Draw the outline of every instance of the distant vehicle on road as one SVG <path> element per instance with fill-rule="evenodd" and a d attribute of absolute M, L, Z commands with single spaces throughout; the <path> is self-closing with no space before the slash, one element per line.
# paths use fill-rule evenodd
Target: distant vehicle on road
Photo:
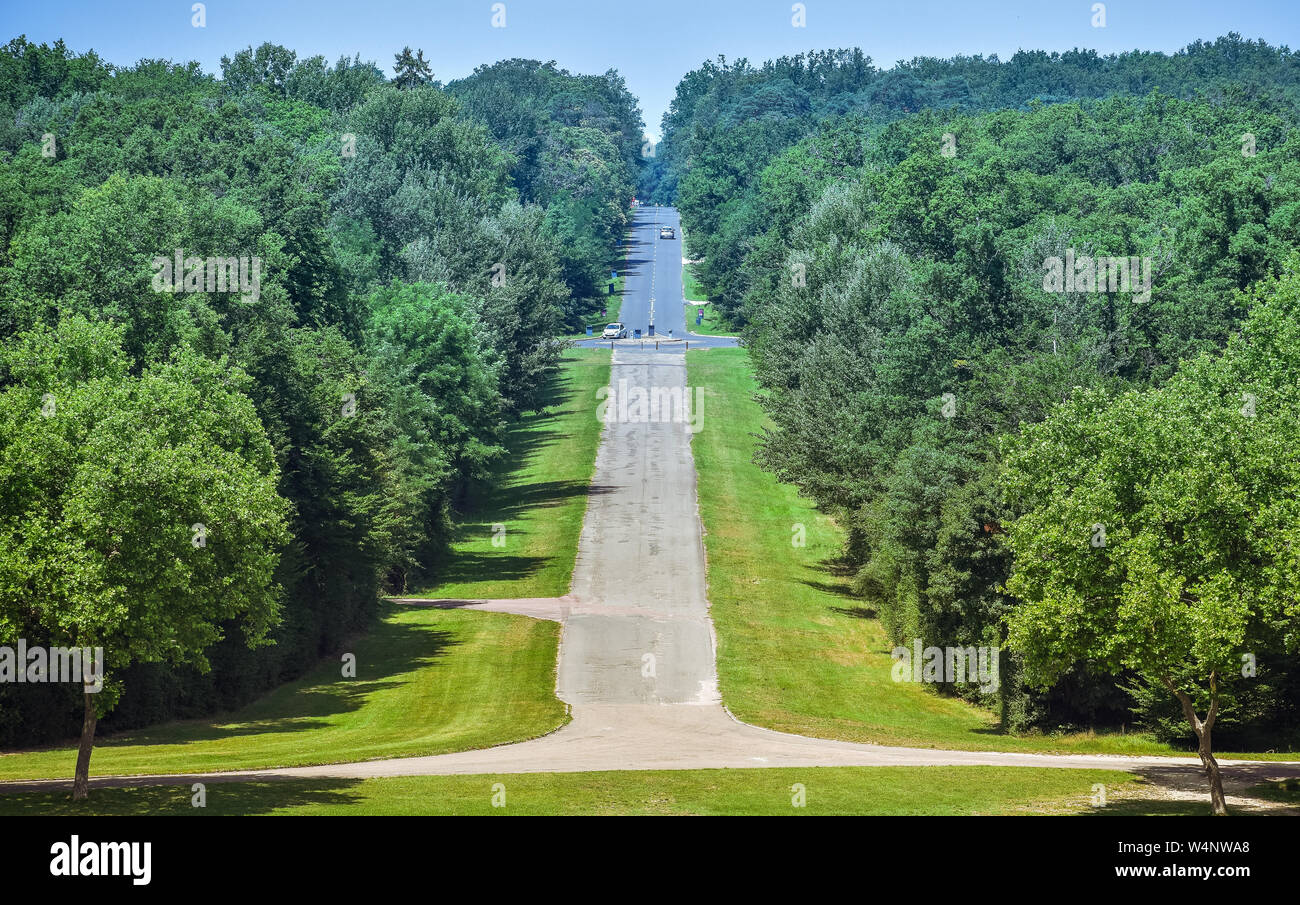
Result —
<path fill-rule="evenodd" d="M 660 232 L 660 239 L 675 239 L 675 230 L 671 227 L 661 227 Z"/>
<path fill-rule="evenodd" d="M 616 339 L 627 338 L 628 332 L 626 327 L 621 323 L 616 322 L 608 324 L 603 331 L 602 337 L 606 339 Z"/>

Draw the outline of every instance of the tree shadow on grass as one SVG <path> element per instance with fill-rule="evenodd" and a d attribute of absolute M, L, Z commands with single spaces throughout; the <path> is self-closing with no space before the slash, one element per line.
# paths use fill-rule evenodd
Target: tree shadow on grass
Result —
<path fill-rule="evenodd" d="M 809 579 L 801 579 L 801 583 L 817 591 L 841 598 L 855 600 L 862 600 L 853 593 L 847 584 L 839 582 L 828 582 Z"/>
<path fill-rule="evenodd" d="M 164 784 L 130 788 L 93 787 L 87 800 L 74 802 L 68 790 L 23 792 L 0 795 L 0 816 L 156 816 L 265 815 L 279 809 L 313 805 L 340 807 L 358 802 L 362 798 L 354 790 L 363 780 L 336 778 L 226 782 L 206 782 L 206 806 L 193 807 L 191 785 Z"/>
<path fill-rule="evenodd" d="M 339 660 L 330 656 L 316 669 L 303 678 L 280 687 L 235 712 L 197 721 L 174 722 L 124 735 L 96 740 L 96 751 L 152 745 L 174 745 L 272 733 L 299 732 L 331 728 L 329 717 L 362 709 L 371 695 L 410 683 L 410 673 L 435 664 L 458 642 L 449 631 L 435 630 L 423 624 L 383 620 L 355 645 L 357 679 L 342 678 Z"/>
<path fill-rule="evenodd" d="M 831 611 L 838 614 L 854 618 L 865 619 L 873 619 L 877 617 L 878 613 L 874 608 L 859 606 L 853 606 L 851 607 L 830 607 Z"/>
<path fill-rule="evenodd" d="M 447 557 L 435 567 L 437 578 L 432 584 L 424 581 L 416 583 L 420 596 L 435 595 L 441 588 L 480 581 L 514 581 L 531 577 L 543 569 L 550 560 L 546 557 L 517 555 L 476 553 L 468 551 L 459 551 Z"/>
<path fill-rule="evenodd" d="M 809 567 L 818 575 L 826 576 L 833 580 L 800 579 L 800 583 L 818 592 L 854 603 L 850 605 L 828 607 L 831 611 L 841 615 L 864 619 L 877 618 L 878 612 L 876 607 L 863 604 L 863 598 L 853 593 L 849 580 L 854 572 L 839 556 L 820 560 L 815 567 Z"/>
<path fill-rule="evenodd" d="M 1196 765 L 1172 765 L 1165 766 L 1123 767 L 1124 771 L 1137 776 L 1137 781 L 1109 792 L 1104 807 L 1080 806 L 1075 813 L 1084 816 L 1210 816 L 1212 812 L 1209 786 L 1204 770 Z M 1255 764 L 1251 765 L 1224 765 L 1224 777 L 1229 814 L 1241 816 L 1294 814 L 1300 802 L 1300 778 L 1296 778 L 1297 768 L 1283 764 Z M 1290 778 L 1277 779 L 1290 773 Z"/>
<path fill-rule="evenodd" d="M 495 524 L 516 524 L 530 513 L 559 505 L 575 498 L 608 492 L 611 488 L 593 485 L 584 480 L 529 480 L 526 474 L 532 461 L 551 445 L 567 440 L 572 435 L 554 428 L 554 418 L 582 400 L 563 375 L 552 378 L 538 410 L 527 414 L 508 428 L 505 440 L 506 454 L 494 467 L 489 478 L 470 485 L 459 503 L 450 546 L 428 564 L 425 574 L 411 584 L 422 595 L 437 594 L 441 588 L 480 581 L 518 581 L 534 576 L 551 562 L 551 558 L 485 550 L 462 550 L 455 547 L 491 538 Z"/>
<path fill-rule="evenodd" d="M 494 521 L 507 522 L 517 519 L 530 510 L 558 505 L 572 498 L 608 492 L 611 488 L 591 485 L 588 481 L 566 480 L 552 480 L 532 483 L 513 487 L 507 496 L 509 501 L 503 500 L 490 511 Z"/>
<path fill-rule="evenodd" d="M 491 517 L 507 507 L 505 501 L 517 496 L 520 489 L 534 486 L 515 476 L 521 475 L 541 452 L 553 444 L 569 439 L 573 435 L 554 429 L 554 419 L 565 412 L 569 403 L 576 403 L 577 393 L 566 386 L 561 377 L 552 378 L 538 410 L 524 415 L 507 427 L 503 441 L 505 455 L 495 463 L 486 479 L 472 483 L 457 507 L 457 516 L 472 523 L 499 520 Z M 596 400 L 592 399 L 593 419 Z"/>
<path fill-rule="evenodd" d="M 575 497 L 588 497 L 612 492 L 615 488 L 579 481 L 545 481 L 516 487 L 507 502 L 500 502 L 488 511 L 478 513 L 479 522 L 457 524 L 453 532 L 452 548 L 445 551 L 429 565 L 428 576 L 411 583 L 422 594 L 436 593 L 440 589 L 448 586 L 487 580 L 495 581 L 518 580 L 529 578 L 548 566 L 554 557 L 528 555 L 468 549 L 462 547 L 476 540 L 485 540 L 493 535 L 495 524 L 516 525 L 529 513 L 559 505 Z"/>
<path fill-rule="evenodd" d="M 1213 816 L 1208 786 L 1202 799 L 1169 799 L 1140 795 L 1118 799 L 1110 798 L 1104 807 L 1090 807 L 1079 811 L 1079 816 Z M 1229 816 L 1283 816 L 1295 814 L 1293 810 L 1276 810 L 1265 805 L 1238 801 L 1229 802 L 1227 809 Z"/>
<path fill-rule="evenodd" d="M 1117 816 L 1208 816 L 1212 814 L 1207 790 L 1206 800 L 1202 802 L 1183 800 L 1170 800 L 1142 797 L 1124 798 L 1119 800 L 1109 799 L 1104 807 L 1085 807 L 1076 812 L 1078 816 L 1094 816 L 1098 817 Z"/>

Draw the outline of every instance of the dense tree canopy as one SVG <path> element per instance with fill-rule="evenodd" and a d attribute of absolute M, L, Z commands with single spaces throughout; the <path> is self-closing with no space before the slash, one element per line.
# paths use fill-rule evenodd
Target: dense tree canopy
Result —
<path fill-rule="evenodd" d="M 333 64 L 269 43 L 223 56 L 219 79 L 188 63 L 147 60 L 125 68 L 20 37 L 0 49 L 0 362 L 5 434 L 2 529 L 36 516 L 32 482 L 41 480 L 48 520 L 63 518 L 92 498 L 68 497 L 63 483 L 82 474 L 105 509 L 79 531 L 7 538 L 2 625 L 6 637 L 23 630 L 32 643 L 108 636 L 74 617 L 91 597 L 153 632 L 155 641 L 115 638 L 113 725 L 128 726 L 234 706 L 269 686 L 299 674 L 368 622 L 380 595 L 439 568 L 458 500 L 499 459 L 505 423 L 539 404 L 563 346 L 558 336 L 603 305 L 601 277 L 616 259 L 638 166 L 641 114 L 617 73 L 577 76 L 535 61 L 509 61 L 443 87 L 420 52 L 402 51 L 393 82 L 374 63 L 344 58 Z M 204 520 L 207 511 L 209 564 L 230 559 L 228 594 L 175 614 L 190 621 L 173 631 L 113 602 L 125 585 L 107 573 L 79 590 L 31 585 L 21 557 L 104 571 L 131 562 L 153 589 L 138 604 L 208 588 L 193 559 L 189 527 Z M 55 687 L 19 698 L 0 687 L 0 739 L 31 744 L 68 735 L 82 699 Z M 160 512 L 131 523 L 133 549 L 104 560 L 103 518 L 127 517 L 109 495 L 154 497 Z M 27 460 L 59 430 L 80 447 L 33 470 Z M 14 595 L 38 595 L 41 618 L 20 626 L 9 618 Z M 200 483 L 181 467 L 187 455 L 227 476 Z M 199 419 L 190 437 L 177 435 L 172 419 Z M 60 350 L 40 372 L 30 349 Z M 43 395 L 57 399 L 59 419 L 40 416 Z M 139 484 L 173 476 L 165 493 Z M 274 643 L 247 649 L 240 635 Z M 113 436 L 140 440 L 111 449 Z M 241 561 L 225 545 L 244 543 Z M 62 581 L 51 565 L 41 581 Z"/>
<path fill-rule="evenodd" d="M 1300 466 L 1293 453 L 1300 441 L 1300 403 L 1293 392 L 1300 378 L 1300 259 L 1280 282 L 1260 285 L 1252 311 L 1221 357 L 1197 357 L 1157 390 L 1131 390 L 1115 398 L 1096 390 L 1078 394 L 1018 437 L 1004 463 L 1009 502 L 1020 513 L 1007 535 L 1016 563 L 1007 588 L 1024 602 L 1010 619 L 1010 642 L 1025 653 L 1031 679 L 1048 684 L 1076 661 L 1087 659 L 1112 674 L 1132 670 L 1177 696 L 1210 774 L 1215 811 L 1224 814 L 1224 792 L 1210 745 L 1226 691 L 1254 679 L 1260 669 L 1276 674 L 1300 638 Z"/>
<path fill-rule="evenodd" d="M 1027 578 L 1007 588 L 1036 539 L 1057 537 L 1038 521 L 1009 544 L 1007 531 L 1028 503 L 1003 480 L 1020 472 L 1072 499 L 1082 491 L 1079 461 L 1003 457 L 1028 425 L 1082 418 L 1084 402 L 1157 393 L 1189 361 L 1223 348 L 1243 326 L 1249 288 L 1282 274 L 1300 242 L 1299 68 L 1293 53 L 1232 35 L 1173 54 L 1018 53 L 1013 59 L 915 60 L 883 73 L 858 51 L 815 53 L 753 66 L 746 61 L 709 63 L 682 79 L 644 188 L 678 204 L 704 288 L 749 344 L 772 423 L 760 445 L 759 462 L 843 518 L 856 586 L 896 641 L 940 646 L 1003 645 L 1030 588 Z M 1050 728 L 1127 722 L 1130 710 L 1168 739 L 1195 735 L 1158 671 L 1093 655 L 1048 657 L 1056 667 L 1045 686 L 1029 682 L 1026 644 L 1011 649 L 996 697 L 953 688 L 1001 707 L 1006 726 Z M 1276 671 L 1248 682 L 1220 679 L 1219 729 L 1236 743 L 1292 740 L 1300 729 L 1300 682 Z M 1052 262 L 1103 260 L 1098 280 L 1053 286 L 1047 278 Z M 1111 286 L 1104 262 L 1114 256 L 1138 267 L 1136 282 Z M 1157 442 L 1190 452 L 1200 444 L 1175 421 Z M 1252 525 L 1262 544 L 1285 545 L 1287 535 Z M 1061 607 L 1066 599 L 1040 583 L 1038 597 Z M 1040 609 L 1046 633 L 1061 614 Z M 1203 479 L 1222 478 L 1228 459 Z"/>

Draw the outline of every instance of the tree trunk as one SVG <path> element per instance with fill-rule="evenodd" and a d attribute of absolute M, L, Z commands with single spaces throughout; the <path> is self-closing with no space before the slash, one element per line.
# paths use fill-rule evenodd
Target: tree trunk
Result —
<path fill-rule="evenodd" d="M 1217 690 L 1217 673 L 1211 672 L 1209 679 L 1211 698 L 1210 708 L 1204 721 L 1196 714 L 1193 703 L 1188 695 L 1176 687 L 1168 676 L 1162 676 L 1162 680 L 1179 701 L 1185 716 L 1194 732 L 1198 741 L 1198 754 L 1204 766 L 1210 786 L 1212 810 L 1215 816 L 1227 816 L 1226 801 L 1220 768 L 1213 754 L 1211 745 L 1212 729 L 1217 716 L 1219 701 Z"/>
<path fill-rule="evenodd" d="M 97 721 L 95 698 L 90 692 L 83 692 L 85 711 L 82 732 L 74 775 L 73 800 L 85 800 L 88 796 L 88 781 L 89 765 Z"/>
<path fill-rule="evenodd" d="M 1210 749 L 1210 730 L 1206 728 L 1200 738 L 1199 753 L 1206 767 L 1210 785 L 1212 806 L 1214 815 L 1222 816 L 1227 814 L 1225 794 L 1219 766 Z"/>

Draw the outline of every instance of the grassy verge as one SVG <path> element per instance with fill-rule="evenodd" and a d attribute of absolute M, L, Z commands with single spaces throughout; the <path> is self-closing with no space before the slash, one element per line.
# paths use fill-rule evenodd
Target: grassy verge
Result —
<path fill-rule="evenodd" d="M 1013 735 L 1000 731 L 995 715 L 959 700 L 937 696 L 917 684 L 892 682 L 890 643 L 880 625 L 833 575 L 830 565 L 841 549 L 841 534 L 835 524 L 795 492 L 752 464 L 756 438 L 766 421 L 753 397 L 755 387 L 745 349 L 717 349 L 687 354 L 688 384 L 705 388 L 707 421 L 693 440 L 707 555 L 711 610 L 718 634 L 718 671 L 723 702 L 742 720 L 782 731 L 861 742 L 953 749 L 1076 753 L 1155 754 L 1180 753 L 1144 734 L 1105 734 Z M 1296 759 L 1296 754 L 1250 755 L 1254 758 Z M 807 545 L 793 546 L 800 525 Z"/>
<path fill-rule="evenodd" d="M 340 663 L 326 661 L 305 678 L 282 686 L 232 715 L 206 720 L 168 723 L 118 738 L 104 739 L 97 744 L 91 760 L 92 775 L 197 772 L 345 762 L 481 748 L 540 736 L 567 722 L 566 708 L 554 695 L 558 624 L 509 615 L 390 606 L 377 628 L 355 641 L 356 679 L 344 679 Z M 72 777 L 76 748 L 0 755 L 0 780 Z"/>
<path fill-rule="evenodd" d="M 528 416 L 512 428 L 507 439 L 508 457 L 494 480 L 488 483 L 467 517 L 457 525 L 451 557 L 441 565 L 439 582 L 410 590 L 411 596 L 442 598 L 507 598 L 560 596 L 568 592 L 602 425 L 595 416 L 597 389 L 608 384 L 610 373 L 610 352 L 602 349 L 575 349 L 565 353 L 564 366 L 552 390 L 547 413 Z"/>
<path fill-rule="evenodd" d="M 627 259 L 629 246 L 625 238 L 624 249 L 618 275 L 614 279 L 614 292 L 603 299 L 606 316 L 598 323 L 593 319 L 591 323 L 593 327 L 593 335 L 598 337 L 606 323 L 618 322 L 621 311 L 621 304 L 626 281 Z M 586 336 L 585 329 L 580 329 L 568 335 L 572 338 L 582 338 Z M 609 280 L 601 283 L 602 288 L 607 290 Z M 630 226 L 624 236 L 631 236 Z"/>
<path fill-rule="evenodd" d="M 1087 813 L 1094 783 L 1123 789 L 1134 777 L 1117 771 L 969 766 L 933 767 L 782 768 L 733 770 L 595 772 L 587 773 L 401 777 L 363 780 L 324 779 L 208 785 L 206 809 L 192 808 L 189 786 L 93 790 L 88 801 L 73 803 L 68 794 L 47 792 L 0 795 L 0 815 L 160 814 L 399 815 L 440 814 L 465 815 L 800 815 L 942 815 Z M 794 807 L 795 783 L 804 786 L 805 806 Z M 493 797 L 499 802 L 504 786 L 504 806 L 493 807 Z"/>
<path fill-rule="evenodd" d="M 684 264 L 682 270 L 682 278 L 684 297 L 688 304 L 692 301 L 707 301 L 708 297 L 699 283 L 694 271 L 694 264 Z"/>
<path fill-rule="evenodd" d="M 169 723 L 97 744 L 91 770 L 98 775 L 213 771 L 342 762 L 466 750 L 528 739 L 550 731 L 568 721 L 565 707 L 553 694 L 559 626 L 518 616 L 393 607 L 373 631 L 355 641 L 357 679 L 343 680 L 339 663 L 326 662 L 303 680 L 286 684 L 234 714 L 205 720 Z M 458 530 L 453 556 L 444 566 L 445 581 L 425 594 L 447 598 L 552 596 L 568 591 L 601 426 L 594 416 L 595 391 L 609 380 L 609 352 L 571 349 L 551 390 L 548 412 L 529 416 L 510 430 L 507 457 L 482 506 Z M 0 756 L 0 780 L 71 776 L 76 750 L 65 748 Z M 505 524 L 504 547 L 492 547 L 493 524 Z"/>
<path fill-rule="evenodd" d="M 701 335 L 718 336 L 735 336 L 737 331 L 722 323 L 715 310 L 712 306 L 705 306 L 702 322 L 697 325 L 695 319 L 699 308 L 694 305 L 688 304 L 683 307 L 688 331 Z"/>
<path fill-rule="evenodd" d="M 621 314 L 621 304 L 626 281 L 626 277 L 620 273 L 614 281 L 614 293 L 608 297 L 606 308 L 606 316 L 603 323 L 599 324 L 599 328 L 602 329 L 606 323 L 618 322 Z M 600 330 L 593 328 L 593 334 L 598 335 Z"/>
<path fill-rule="evenodd" d="M 704 316 L 701 324 L 695 325 L 695 319 L 699 306 L 687 301 L 684 305 L 685 320 L 688 330 L 703 335 L 731 335 L 736 332 L 722 323 L 713 305 L 704 305 Z M 685 300 L 707 300 L 707 296 L 698 282 L 694 272 L 694 265 L 683 264 L 682 277 Z"/>
<path fill-rule="evenodd" d="M 1253 787 L 1250 791 L 1257 797 L 1278 802 L 1294 807 L 1300 808 L 1300 779 L 1290 779 L 1266 783 Z"/>

